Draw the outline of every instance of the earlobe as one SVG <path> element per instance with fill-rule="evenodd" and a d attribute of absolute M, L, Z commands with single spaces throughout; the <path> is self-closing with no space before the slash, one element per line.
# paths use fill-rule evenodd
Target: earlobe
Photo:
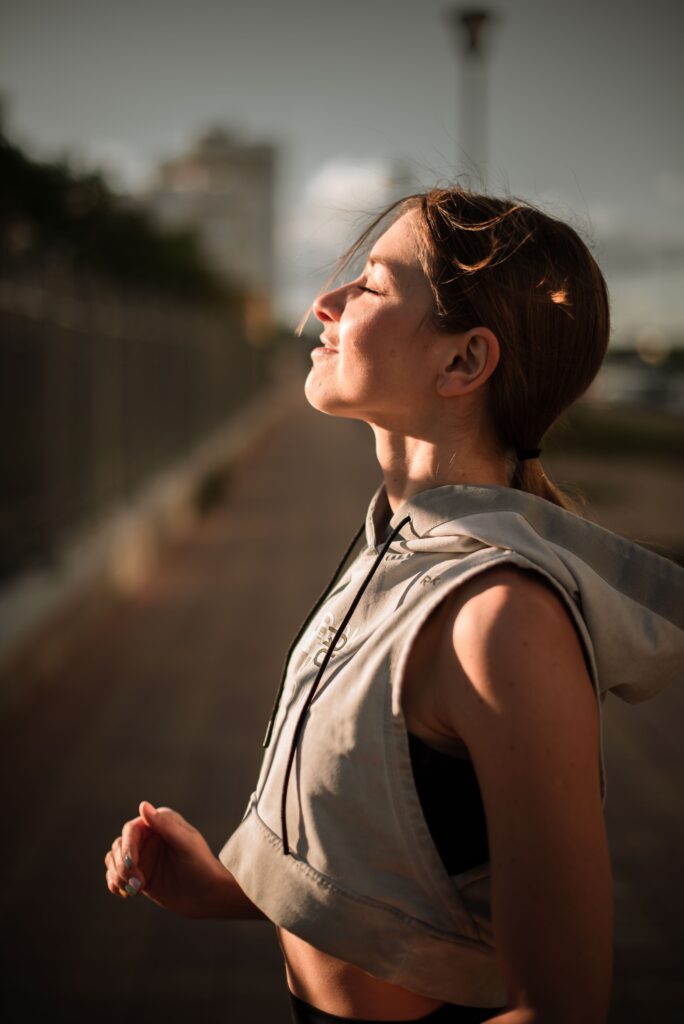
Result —
<path fill-rule="evenodd" d="M 460 335 L 452 336 L 455 346 L 450 351 L 451 358 L 449 364 L 440 371 L 437 382 L 438 393 L 443 397 L 451 397 L 468 393 L 483 385 L 496 369 L 500 356 L 499 341 L 489 328 L 477 327 Z"/>

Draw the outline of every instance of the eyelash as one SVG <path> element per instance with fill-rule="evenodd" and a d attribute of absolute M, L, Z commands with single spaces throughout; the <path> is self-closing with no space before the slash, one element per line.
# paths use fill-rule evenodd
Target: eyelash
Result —
<path fill-rule="evenodd" d="M 362 291 L 367 292 L 373 294 L 379 294 L 379 293 L 369 288 L 364 286 L 358 285 L 358 288 Z"/>

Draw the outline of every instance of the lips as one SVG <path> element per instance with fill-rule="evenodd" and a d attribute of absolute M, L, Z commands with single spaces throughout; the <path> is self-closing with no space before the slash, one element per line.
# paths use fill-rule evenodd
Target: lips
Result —
<path fill-rule="evenodd" d="M 331 349 L 334 351 L 337 351 L 337 346 L 333 344 L 330 340 L 321 335 L 320 340 L 326 348 Z"/>

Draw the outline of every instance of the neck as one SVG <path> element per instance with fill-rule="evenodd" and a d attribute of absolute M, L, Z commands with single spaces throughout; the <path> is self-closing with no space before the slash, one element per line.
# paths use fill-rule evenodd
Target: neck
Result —
<path fill-rule="evenodd" d="M 444 485 L 489 484 L 508 486 L 509 480 L 505 464 L 484 445 L 473 438 L 451 438 L 447 441 L 411 437 L 373 425 L 377 458 L 383 473 L 388 501 L 393 513 L 406 501 L 419 492 Z"/>

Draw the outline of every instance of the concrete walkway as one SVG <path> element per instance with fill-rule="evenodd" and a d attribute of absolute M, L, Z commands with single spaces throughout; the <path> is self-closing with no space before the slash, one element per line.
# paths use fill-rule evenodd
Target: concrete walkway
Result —
<path fill-rule="evenodd" d="M 283 967 L 274 932 L 267 923 L 190 922 L 175 918 L 143 899 L 119 901 L 105 890 L 103 856 L 124 820 L 134 815 L 141 797 L 178 808 L 217 850 L 239 821 L 261 759 L 261 741 L 288 644 L 363 517 L 369 497 L 380 479 L 367 426 L 320 415 L 305 404 L 298 384 L 281 417 L 236 465 L 224 501 L 208 517 L 172 543 L 154 576 L 134 596 L 103 602 L 63 644 L 58 630 L 41 642 L 19 678 L 0 679 L 1 690 L 15 694 L 3 713 L 1 742 L 7 768 L 2 774 L 4 835 L 1 894 L 8 974 L 2 986 L 5 1020 L 27 1021 L 32 1010 L 46 1012 L 52 1020 L 112 1022 L 286 1022 L 288 1013 Z M 669 1018 L 684 1000 L 679 971 L 684 916 L 678 892 L 678 868 L 684 860 L 680 796 L 684 769 L 678 726 L 684 725 L 684 695 L 677 691 L 635 709 L 610 702 L 607 710 L 608 822 L 615 869 L 617 913 L 615 990 L 611 1023 L 638 1024 Z"/>

